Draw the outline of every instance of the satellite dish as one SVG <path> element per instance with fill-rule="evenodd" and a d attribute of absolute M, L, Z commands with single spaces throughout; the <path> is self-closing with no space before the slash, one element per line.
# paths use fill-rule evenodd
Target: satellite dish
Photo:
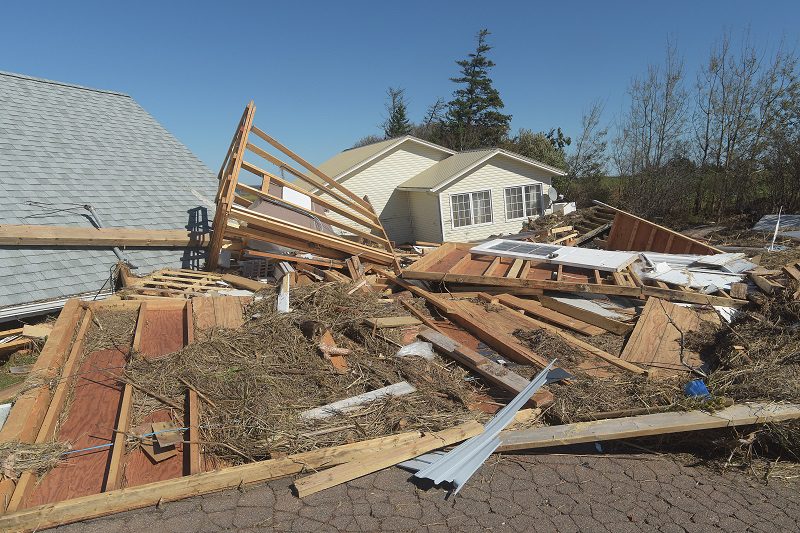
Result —
<path fill-rule="evenodd" d="M 555 202 L 556 201 L 558 197 L 558 193 L 556 189 L 552 187 L 551 186 L 548 190 L 548 195 L 551 202 Z"/>

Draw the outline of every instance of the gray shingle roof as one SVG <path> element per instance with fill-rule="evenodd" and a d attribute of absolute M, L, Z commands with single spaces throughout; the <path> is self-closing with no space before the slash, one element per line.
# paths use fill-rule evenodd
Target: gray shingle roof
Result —
<path fill-rule="evenodd" d="M 93 206 L 105 226 L 174 229 L 190 227 L 190 222 L 198 219 L 210 226 L 217 183 L 215 175 L 186 148 L 128 95 L 0 72 L 0 224 L 34 224 L 91 226 L 85 204 Z M 111 249 L 24 248 L 0 246 L 0 308 L 98 290 L 109 277 L 109 268 L 118 260 Z M 193 251 L 150 249 L 127 250 L 129 257 L 142 273 L 165 267 L 190 267 L 203 262 Z"/>

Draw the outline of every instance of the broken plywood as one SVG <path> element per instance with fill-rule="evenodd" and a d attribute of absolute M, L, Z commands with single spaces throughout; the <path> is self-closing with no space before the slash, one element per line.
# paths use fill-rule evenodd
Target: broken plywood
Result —
<path fill-rule="evenodd" d="M 664 376 L 691 371 L 690 367 L 699 368 L 703 363 L 699 354 L 686 347 L 686 334 L 699 331 L 704 322 L 715 327 L 720 325 L 719 317 L 715 311 L 702 311 L 650 297 L 620 357 L 625 360 L 651 369 L 651 375 Z"/>

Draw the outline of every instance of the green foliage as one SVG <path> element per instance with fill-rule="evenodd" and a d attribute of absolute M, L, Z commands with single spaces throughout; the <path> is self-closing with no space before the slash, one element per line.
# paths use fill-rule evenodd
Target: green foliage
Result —
<path fill-rule="evenodd" d="M 501 113 L 504 106 L 498 90 L 494 88 L 492 80 L 489 76 L 489 70 L 496 65 L 486 56 L 492 47 L 486 42 L 490 33 L 486 28 L 478 32 L 476 49 L 466 59 L 455 62 L 461 67 L 461 76 L 450 79 L 461 86 L 453 93 L 453 98 L 448 104 L 446 120 L 446 129 L 449 136 L 450 144 L 461 150 L 493 146 L 498 146 L 507 136 L 510 127 L 511 115 Z"/>
<path fill-rule="evenodd" d="M 557 135 L 553 129 L 547 134 L 542 132 L 536 133 L 529 129 L 521 128 L 515 137 L 507 140 L 502 144 L 503 148 L 554 167 L 562 169 L 566 169 L 566 156 L 564 147 L 569 144 L 570 138 L 564 137 L 559 127 Z"/>
<path fill-rule="evenodd" d="M 412 130 L 412 126 L 407 114 L 407 106 L 404 95 L 404 89 L 390 87 L 387 91 L 387 100 L 386 107 L 388 112 L 388 116 L 383 125 L 385 138 L 394 138 L 409 134 Z"/>

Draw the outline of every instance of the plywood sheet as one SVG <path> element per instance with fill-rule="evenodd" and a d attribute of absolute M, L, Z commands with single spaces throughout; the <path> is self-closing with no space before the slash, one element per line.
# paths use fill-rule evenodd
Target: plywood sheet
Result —
<path fill-rule="evenodd" d="M 698 331 L 704 321 L 716 326 L 721 324 L 716 312 L 703 311 L 650 297 L 620 356 L 623 359 L 641 366 L 649 367 L 655 376 L 667 376 L 690 371 L 681 361 L 681 331 L 685 337 L 689 332 Z M 683 360 L 694 368 L 704 364 L 699 354 L 683 346 Z"/>
<path fill-rule="evenodd" d="M 181 349 L 184 345 L 186 332 L 186 315 L 183 308 L 164 308 L 152 307 L 144 305 L 138 320 L 142 321 L 139 348 L 139 353 L 145 357 L 152 358 L 175 352 Z"/>
<path fill-rule="evenodd" d="M 94 352 L 86 356 L 80 367 L 73 391 L 74 396 L 66 417 L 57 434 L 57 440 L 70 442 L 74 450 L 111 443 L 117 414 L 122 396 L 123 386 L 112 377 L 121 374 L 122 367 L 125 363 L 125 354 L 117 349 Z M 69 455 L 68 462 L 57 467 L 44 476 L 29 498 L 26 507 L 38 505 L 100 493 L 111 455 L 111 447 Z"/>

